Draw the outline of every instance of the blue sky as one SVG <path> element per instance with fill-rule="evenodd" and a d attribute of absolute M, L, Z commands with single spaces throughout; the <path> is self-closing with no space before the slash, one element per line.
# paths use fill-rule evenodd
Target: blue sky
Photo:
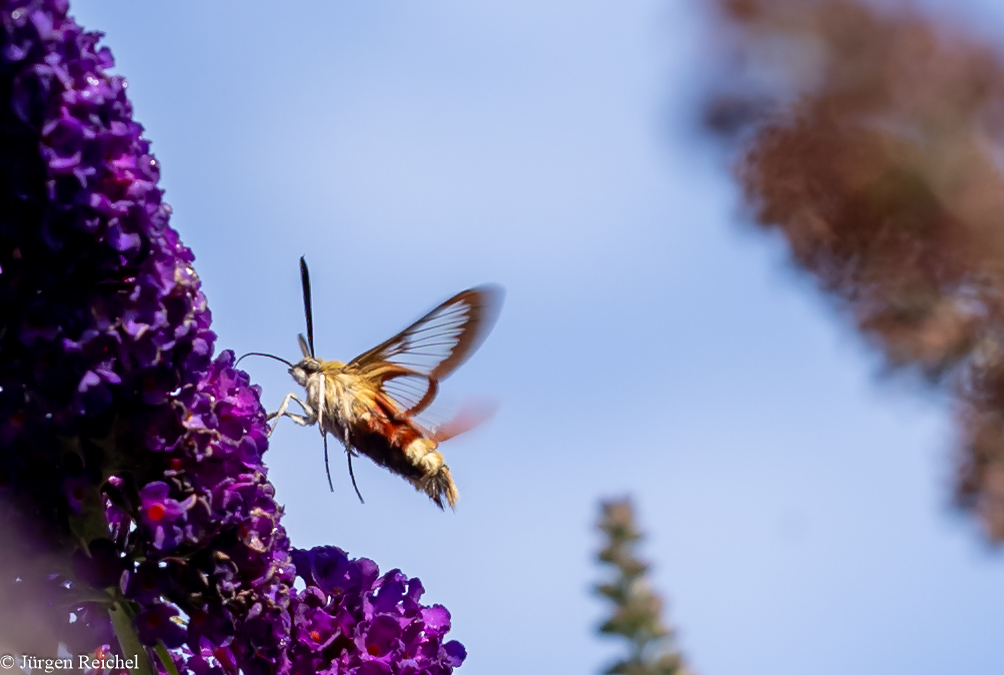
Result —
<path fill-rule="evenodd" d="M 746 228 L 724 161 L 693 126 L 700 87 L 709 70 L 698 3 L 663 0 L 568 2 L 421 0 L 135 3 L 122 0 L 76 0 L 70 10 L 87 28 L 103 30 L 161 165 L 174 225 L 195 253 L 221 347 L 297 357 L 296 334 L 303 330 L 296 259 L 304 253 L 311 265 L 318 355 L 343 361 L 374 345 L 460 289 L 491 280 L 508 288 L 501 320 L 479 353 L 442 387 L 444 404 L 458 408 L 467 397 L 499 399 L 503 406 L 493 422 L 442 447 L 462 494 L 457 513 L 441 513 L 403 481 L 364 461 L 355 468 L 367 504 L 359 505 L 339 459 L 333 465 L 336 493 L 327 492 L 318 433 L 284 424 L 266 455 L 292 540 L 300 548 L 329 543 L 422 578 L 429 601 L 447 604 L 470 655 L 461 674 L 596 673 L 618 650 L 594 634 L 603 607 L 588 591 L 600 574 L 592 560 L 598 541 L 593 529 L 599 497 L 634 494 L 649 539 L 645 547 L 689 662 L 703 675 L 1004 672 L 1004 559 L 981 542 L 978 528 L 950 508 L 952 428 L 947 403 L 904 378 L 878 378 L 880 362 L 786 262 L 782 243 Z M 263 360 L 246 362 L 271 409 L 295 386 L 282 366 Z M 992 32 L 1002 13 L 973 5 L 968 11 Z"/>

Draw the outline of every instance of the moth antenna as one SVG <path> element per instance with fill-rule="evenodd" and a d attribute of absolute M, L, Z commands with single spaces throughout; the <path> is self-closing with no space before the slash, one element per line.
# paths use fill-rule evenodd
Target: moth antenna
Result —
<path fill-rule="evenodd" d="M 365 504 L 364 500 L 360 492 L 355 480 L 352 464 L 352 454 L 347 452 L 349 474 L 352 482 L 353 487 L 361 503 Z"/>
<path fill-rule="evenodd" d="M 311 357 L 315 359 L 313 328 L 311 290 L 309 277 L 309 273 L 305 257 L 301 256 L 300 263 L 302 290 L 307 331 L 307 339 Z"/>
<path fill-rule="evenodd" d="M 291 368 L 294 367 L 292 363 L 280 357 L 267 353 L 253 352 L 246 353 L 238 358 L 234 365 L 238 365 L 243 359 L 249 356 L 258 356 L 270 358 L 276 360 L 285 364 Z"/>
<path fill-rule="evenodd" d="M 329 489 L 333 494 L 333 485 L 331 477 L 329 464 L 328 451 L 327 435 L 322 433 L 324 449 L 324 456 L 325 466 L 327 478 L 329 485 Z"/>

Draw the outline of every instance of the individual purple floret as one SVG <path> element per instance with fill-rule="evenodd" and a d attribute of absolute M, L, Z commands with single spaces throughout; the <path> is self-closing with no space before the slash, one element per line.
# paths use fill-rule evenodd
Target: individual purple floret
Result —
<path fill-rule="evenodd" d="M 132 115 L 122 77 L 108 75 L 112 54 L 68 17 L 66 0 L 0 0 L 0 533 L 6 549 L 0 560 L 0 597 L 16 599 L 16 605 L 0 605 L 0 633 L 23 653 L 52 656 L 61 642 L 73 653 L 122 654 L 122 644 L 144 645 L 155 669 L 168 672 L 151 654 L 169 649 L 170 668 L 199 675 L 285 675 L 289 673 L 447 673 L 464 660 L 463 646 L 441 642 L 451 619 L 444 608 L 420 606 L 421 584 L 395 571 L 380 578 L 375 564 L 329 548 L 297 553 L 296 567 L 262 458 L 268 446 L 260 392 L 235 365 L 232 351 L 213 357 L 215 337 L 191 254 L 168 224 L 170 212 L 157 185 L 160 168 Z M 308 582 L 303 594 L 292 589 L 297 570 Z"/>
<path fill-rule="evenodd" d="M 320 547 L 308 551 L 294 550 L 293 557 L 298 574 L 308 586 L 292 598 L 291 609 L 294 624 L 291 654 L 294 675 L 306 675 L 317 672 L 362 675 L 385 673 L 444 675 L 461 665 L 466 657 L 466 651 L 458 641 L 442 641 L 450 626 L 450 613 L 440 605 L 425 607 L 418 602 L 425 589 L 417 578 L 409 579 L 397 569 L 380 576 L 376 564 L 366 559 L 350 560 L 342 550 L 334 547 Z"/>
<path fill-rule="evenodd" d="M 140 522 L 146 527 L 154 548 L 161 550 L 170 550 L 176 547 L 182 538 L 184 525 L 189 511 L 196 503 L 196 495 L 192 494 L 182 502 L 169 497 L 171 489 L 169 485 L 161 481 L 156 481 L 148 484 L 139 491 L 140 505 Z"/>

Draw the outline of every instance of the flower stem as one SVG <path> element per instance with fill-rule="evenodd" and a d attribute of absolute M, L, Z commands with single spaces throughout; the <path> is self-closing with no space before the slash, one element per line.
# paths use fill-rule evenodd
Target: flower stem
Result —
<path fill-rule="evenodd" d="M 136 666 L 130 669 L 131 675 L 155 675 L 148 658 L 148 654 L 145 648 L 140 642 L 138 637 L 133 628 L 130 613 L 120 602 L 116 602 L 109 610 L 109 614 L 114 630 L 124 657 L 127 659 L 132 655 L 136 656 Z M 173 668 L 168 671 L 173 675 L 178 675 Z"/>
<path fill-rule="evenodd" d="M 159 640 L 154 650 L 167 671 L 171 675 L 180 675 L 175 664 L 162 640 Z"/>

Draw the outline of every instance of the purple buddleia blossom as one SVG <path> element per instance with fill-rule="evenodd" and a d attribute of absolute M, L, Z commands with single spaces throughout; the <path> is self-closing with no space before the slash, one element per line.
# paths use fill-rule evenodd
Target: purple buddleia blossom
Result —
<path fill-rule="evenodd" d="M 396 569 L 381 576 L 375 563 L 366 559 L 351 560 L 340 548 L 320 547 L 308 551 L 294 550 L 293 557 L 298 575 L 308 586 L 293 596 L 290 609 L 293 620 L 293 644 L 290 655 L 293 675 L 306 675 L 317 672 L 359 675 L 394 673 L 413 675 L 445 675 L 463 663 L 467 652 L 459 642 L 442 640 L 450 627 L 450 613 L 441 605 L 423 606 L 419 601 L 425 591 L 419 579 L 407 577 Z"/>
<path fill-rule="evenodd" d="M 451 621 L 446 608 L 420 606 L 421 583 L 396 571 L 380 576 L 376 564 L 329 547 L 298 553 L 295 567 L 262 457 L 269 444 L 260 391 L 235 365 L 232 351 L 213 357 L 215 339 L 192 255 L 169 226 L 170 211 L 158 186 L 160 167 L 132 114 L 124 79 L 110 74 L 112 54 L 67 16 L 67 0 L 0 0 L 0 501 L 0 535 L 8 546 L 0 565 L 0 633 L 27 653 L 53 655 L 59 642 L 75 653 L 122 654 L 108 612 L 117 606 L 129 620 L 115 624 L 148 647 L 167 646 L 175 669 L 200 675 L 285 675 L 289 673 L 449 673 L 466 656 L 460 643 L 442 641 Z M 297 570 L 308 586 L 300 593 L 292 589 Z"/>
<path fill-rule="evenodd" d="M 182 502 L 169 497 L 172 488 L 166 483 L 159 480 L 148 484 L 139 491 L 140 507 L 140 523 L 148 530 L 147 534 L 152 541 L 154 548 L 161 550 L 171 550 L 179 544 L 185 533 L 184 527 L 188 512 L 195 504 L 197 495 L 193 494 Z"/>
<path fill-rule="evenodd" d="M 213 359 L 214 334 L 191 254 L 168 224 L 170 213 L 158 187 L 159 166 L 132 115 L 122 77 L 111 76 L 112 54 L 67 16 L 67 3 L 59 0 L 0 1 L 0 345 L 0 493 L 4 539 L 20 542 L 15 562 L 5 563 L 2 572 L 51 608 L 39 653 L 49 653 L 72 632 L 81 633 L 72 649 L 83 653 L 111 644 L 107 605 L 114 601 L 127 609 L 139 640 L 146 645 L 187 646 L 193 655 L 219 649 L 227 672 L 283 672 L 290 624 L 287 606 L 293 574 L 280 515 L 261 457 L 267 446 L 264 411 L 246 375 L 234 370 L 232 352 Z M 98 604 L 91 589 L 102 589 L 110 601 Z"/>

